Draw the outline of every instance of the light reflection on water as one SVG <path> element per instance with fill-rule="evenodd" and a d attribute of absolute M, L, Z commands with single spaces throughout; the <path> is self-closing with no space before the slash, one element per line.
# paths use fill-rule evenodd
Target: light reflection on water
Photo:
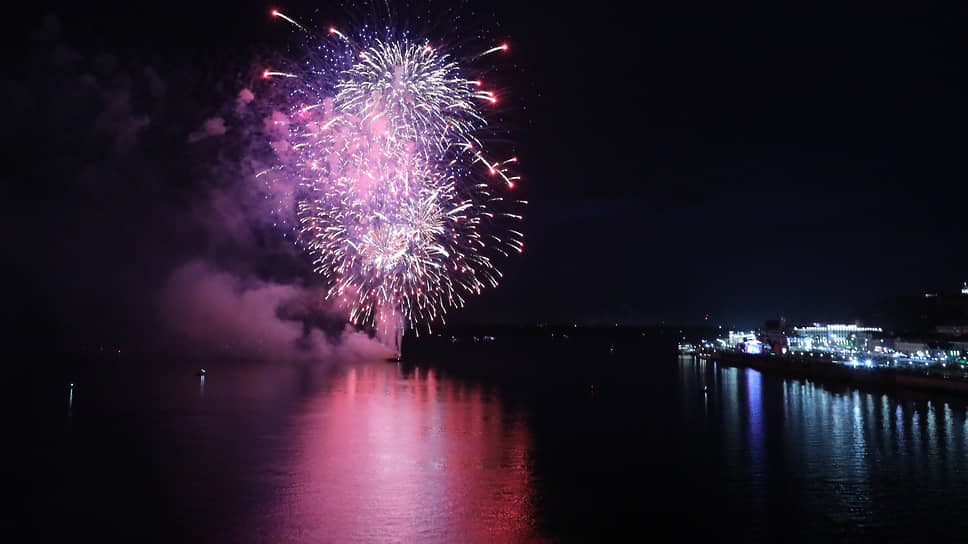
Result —
<path fill-rule="evenodd" d="M 779 518 L 800 523 L 822 522 L 831 535 L 899 534 L 894 531 L 927 532 L 945 531 L 951 535 L 955 524 L 964 530 L 966 524 L 958 503 L 968 485 L 968 460 L 965 456 L 968 425 L 965 403 L 960 399 L 899 392 L 865 391 L 843 385 L 827 385 L 805 380 L 766 375 L 752 369 L 739 369 L 679 356 L 680 384 L 688 419 L 703 418 L 712 446 L 722 451 L 722 469 L 729 481 L 729 496 L 749 506 L 750 536 L 780 533 L 769 523 L 779 504 L 802 508 L 801 512 Z M 710 386 L 709 394 L 695 394 L 702 391 L 702 382 Z"/>
<path fill-rule="evenodd" d="M 81 380 L 59 443 L 43 442 L 51 428 L 36 425 L 25 460 L 35 497 L 65 497 L 62 503 L 31 505 L 38 519 L 69 519 L 56 525 L 79 535 L 95 534 L 114 522 L 135 542 L 147 526 L 162 518 L 160 542 L 436 542 L 645 541 L 664 531 L 678 532 L 683 540 L 784 541 L 958 541 L 968 530 L 962 506 L 968 497 L 968 423 L 965 400 L 816 383 L 682 358 L 660 350 L 623 351 L 620 347 L 604 361 L 581 353 L 543 360 L 547 365 L 513 373 L 523 356 L 495 369 L 496 356 L 475 367 L 473 360 L 456 359 L 452 366 L 406 367 L 383 362 L 359 363 L 340 369 L 325 364 L 209 364 L 207 377 L 196 378 L 196 369 L 170 366 L 139 376 L 117 372 Z M 50 406 L 58 421 L 65 419 L 62 384 L 50 391 Z M 98 500 L 74 490 L 99 490 Z"/>
<path fill-rule="evenodd" d="M 260 522 L 268 541 L 347 542 L 510 542 L 534 540 L 532 475 L 528 465 L 532 440 L 522 414 L 506 414 L 499 399 L 484 394 L 480 386 L 459 383 L 424 368 L 402 376 L 395 364 L 377 363 L 351 367 L 341 376 L 334 377 L 290 419 L 291 445 L 280 471 L 286 475 L 277 482 L 278 498 L 265 515 L 273 523 Z"/>

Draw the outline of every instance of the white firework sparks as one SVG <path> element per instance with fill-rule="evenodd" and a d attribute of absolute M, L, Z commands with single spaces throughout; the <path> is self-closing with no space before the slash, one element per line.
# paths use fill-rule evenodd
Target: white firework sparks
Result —
<path fill-rule="evenodd" d="M 344 33 L 330 29 L 340 47 L 352 49 L 354 61 L 347 66 L 336 63 L 312 66 L 308 76 L 267 70 L 263 76 L 296 82 L 288 112 L 273 114 L 277 138 L 272 144 L 281 163 L 267 175 L 270 192 L 288 186 L 298 212 L 300 236 L 312 257 L 315 270 L 329 280 L 328 297 L 346 304 L 353 324 L 384 326 L 403 318 L 411 327 L 442 320 L 448 309 L 463 307 L 467 296 L 498 285 L 501 275 L 494 258 L 523 251 L 523 234 L 506 226 L 522 217 L 506 210 L 525 202 L 505 199 L 497 193 L 513 188 L 517 178 L 508 172 L 517 159 L 491 160 L 483 152 L 482 136 L 488 123 L 484 106 L 497 102 L 493 92 L 481 89 L 481 81 L 465 78 L 460 61 L 428 45 L 405 40 L 368 40 L 369 46 L 357 47 Z M 508 49 L 503 45 L 485 51 L 476 57 Z M 275 12 L 304 31 L 295 21 Z"/>

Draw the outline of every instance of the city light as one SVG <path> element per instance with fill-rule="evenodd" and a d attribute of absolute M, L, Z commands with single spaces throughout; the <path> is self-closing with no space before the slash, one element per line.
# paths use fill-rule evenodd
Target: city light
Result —
<path fill-rule="evenodd" d="M 781 365 L 799 364 L 812 362 L 856 368 L 916 368 L 926 376 L 938 376 L 945 380 L 956 378 L 968 380 L 968 376 L 957 363 L 964 364 L 968 349 L 968 340 L 961 337 L 961 326 L 939 327 L 939 333 L 950 335 L 946 338 L 932 338 L 901 337 L 880 327 L 855 324 L 834 324 L 814 323 L 810 326 L 785 328 L 776 326 L 776 321 L 768 321 L 765 330 L 741 331 L 728 331 L 724 338 L 701 342 L 698 357 L 714 357 L 718 355 L 741 354 L 746 358 L 740 360 L 750 362 L 749 356 L 755 356 L 754 361 L 762 357 L 776 357 Z M 680 353 L 685 353 L 680 343 Z"/>

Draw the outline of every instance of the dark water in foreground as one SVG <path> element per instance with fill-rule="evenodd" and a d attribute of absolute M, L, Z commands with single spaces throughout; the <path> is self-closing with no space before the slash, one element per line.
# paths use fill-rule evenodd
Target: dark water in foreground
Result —
<path fill-rule="evenodd" d="M 968 409 L 962 399 L 824 385 L 678 358 L 666 338 L 499 340 L 488 344 L 467 341 L 417 347 L 406 365 L 376 361 L 337 366 L 317 363 L 212 363 L 204 383 L 187 364 L 139 365 L 128 360 L 36 376 L 11 388 L 15 406 L 5 442 L 4 488 L 13 505 L 4 510 L 1 529 L 25 535 L 16 541 L 45 541 L 57 537 L 92 537 L 98 541 L 287 542 L 552 542 L 711 538 L 730 540 L 896 542 L 934 538 L 961 542 L 968 533 Z M 69 412 L 67 380 L 78 382 Z"/>

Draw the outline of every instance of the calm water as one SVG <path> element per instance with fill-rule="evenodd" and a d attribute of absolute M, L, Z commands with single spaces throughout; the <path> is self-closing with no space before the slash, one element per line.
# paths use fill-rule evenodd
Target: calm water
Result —
<path fill-rule="evenodd" d="M 680 538 L 717 536 L 749 541 L 915 541 L 931 536 L 960 541 L 968 529 L 963 510 L 968 501 L 968 421 L 963 400 L 823 385 L 678 357 L 665 339 L 585 339 L 444 344 L 413 350 L 413 363 L 361 362 L 346 365 L 293 363 L 211 363 L 204 381 L 186 364 L 142 365 L 120 360 L 22 383 L 4 474 L 15 501 L 2 520 L 4 527 L 24 532 L 27 541 L 63 536 L 91 536 L 105 541 L 307 542 L 566 542 L 661 537 L 671 531 Z M 69 407 L 66 380 L 78 382 Z"/>

